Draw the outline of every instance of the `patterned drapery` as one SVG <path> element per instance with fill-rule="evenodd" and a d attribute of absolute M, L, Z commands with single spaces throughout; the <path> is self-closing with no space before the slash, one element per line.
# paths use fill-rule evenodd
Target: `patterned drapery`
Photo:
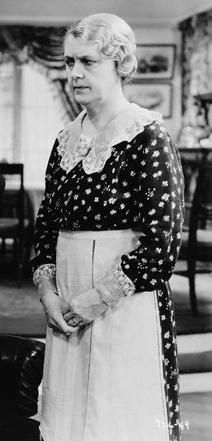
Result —
<path fill-rule="evenodd" d="M 190 18 L 183 21 L 179 26 L 182 33 L 182 97 L 183 125 L 194 127 L 199 124 L 200 118 L 198 111 L 198 107 L 195 103 L 194 95 L 212 92 L 212 10 L 195 15 Z"/>
<path fill-rule="evenodd" d="M 63 53 L 63 38 L 66 30 L 65 27 L 48 27 L 26 26 L 19 26 L 10 25 L 6 26 L 0 26 L 0 63 L 12 58 L 16 63 L 20 64 L 29 62 L 46 75 L 49 81 L 53 84 L 56 95 L 58 96 L 65 112 L 65 119 L 69 120 L 73 120 L 81 110 L 80 106 L 76 102 L 68 87 L 66 77 Z"/>

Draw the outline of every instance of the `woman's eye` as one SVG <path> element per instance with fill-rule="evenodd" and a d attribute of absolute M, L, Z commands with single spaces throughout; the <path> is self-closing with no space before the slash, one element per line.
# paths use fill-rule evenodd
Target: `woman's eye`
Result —
<path fill-rule="evenodd" d="M 97 61 L 93 60 L 85 59 L 83 60 L 84 64 L 89 66 L 95 63 Z"/>
<path fill-rule="evenodd" d="M 74 59 L 68 58 L 66 58 L 65 61 L 66 66 L 70 68 L 73 68 L 75 61 L 74 63 Z"/>

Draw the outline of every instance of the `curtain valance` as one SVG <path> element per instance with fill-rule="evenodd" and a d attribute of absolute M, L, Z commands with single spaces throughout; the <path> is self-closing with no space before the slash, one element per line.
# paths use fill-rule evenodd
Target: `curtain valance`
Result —
<path fill-rule="evenodd" d="M 81 110 L 80 106 L 76 103 L 67 83 L 65 69 L 63 51 L 63 39 L 66 31 L 66 27 L 47 27 L 6 25 L 8 26 L 0 26 L 0 63 L 1 63 L 10 59 L 14 59 L 16 63 L 20 64 L 28 62 L 33 63 L 43 72 L 54 85 L 56 89 L 65 110 L 67 118 L 72 120 Z"/>

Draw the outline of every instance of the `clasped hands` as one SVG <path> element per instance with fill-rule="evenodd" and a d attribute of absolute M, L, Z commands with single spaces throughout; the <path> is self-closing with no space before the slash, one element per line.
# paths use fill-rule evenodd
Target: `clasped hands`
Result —
<path fill-rule="evenodd" d="M 72 299 L 69 305 L 62 297 L 58 296 L 55 289 L 47 289 L 42 285 L 39 289 L 40 300 L 43 306 L 47 319 L 48 326 L 67 335 L 77 331 L 83 326 L 89 323 L 104 313 L 108 307 L 102 300 L 98 292 L 95 288 L 89 290 Z"/>

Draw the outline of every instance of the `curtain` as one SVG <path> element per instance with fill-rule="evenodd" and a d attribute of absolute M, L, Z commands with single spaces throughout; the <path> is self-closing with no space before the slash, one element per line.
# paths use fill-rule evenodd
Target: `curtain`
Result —
<path fill-rule="evenodd" d="M 63 39 L 66 29 L 63 27 L 47 27 L 25 26 L 18 26 L 11 25 L 7 26 L 0 26 L 0 64 L 12 57 L 18 64 L 27 63 L 27 62 L 32 63 L 47 76 L 52 83 L 56 94 L 57 94 L 64 109 L 65 119 L 69 120 L 73 120 L 81 110 L 81 108 L 76 102 L 68 87 L 66 77 L 63 53 Z"/>
<path fill-rule="evenodd" d="M 200 94 L 208 93 L 212 92 L 212 10 L 193 16 L 180 23 L 179 28 L 182 33 L 182 101 L 183 123 L 184 126 L 190 126 L 194 127 L 200 123 L 200 115 L 194 96 Z"/>

